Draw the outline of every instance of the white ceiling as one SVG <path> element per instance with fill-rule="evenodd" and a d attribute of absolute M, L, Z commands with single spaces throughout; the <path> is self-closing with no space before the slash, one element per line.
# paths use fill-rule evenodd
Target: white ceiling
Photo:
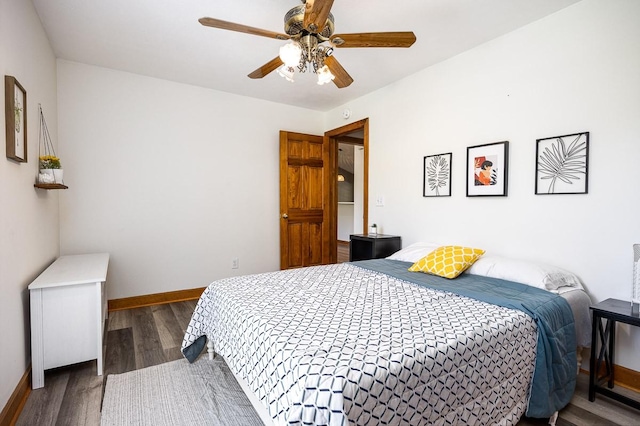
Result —
<path fill-rule="evenodd" d="M 393 2 L 386 0 L 335 0 L 332 10 L 335 20 L 335 33 L 394 31 L 413 31 L 418 39 L 409 49 L 369 48 L 335 49 L 334 55 L 354 79 L 352 86 L 339 90 L 334 84 L 317 86 L 314 74 L 299 75 L 295 83 L 287 82 L 274 71 L 262 79 L 252 80 L 246 75 L 275 57 L 284 41 L 201 26 L 197 19 L 207 16 L 282 33 L 284 15 L 291 8 L 300 4 L 298 0 L 189 0 L 32 0 L 38 13 L 56 56 L 62 59 L 205 87 L 246 96 L 323 111 L 334 108 L 416 72 L 557 11 L 580 0 L 405 0 Z"/>

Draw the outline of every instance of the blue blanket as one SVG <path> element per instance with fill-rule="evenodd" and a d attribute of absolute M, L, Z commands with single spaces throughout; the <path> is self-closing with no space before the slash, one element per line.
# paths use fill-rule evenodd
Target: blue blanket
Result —
<path fill-rule="evenodd" d="M 528 408 L 526 413 L 528 417 L 543 418 L 548 417 L 568 404 L 574 392 L 576 381 L 576 370 L 577 360 L 574 318 L 570 306 L 565 299 L 553 293 L 523 284 L 498 279 L 467 274 L 463 274 L 453 280 L 426 274 L 407 271 L 410 263 L 385 259 L 351 262 L 356 266 L 382 273 L 423 286 L 452 293 L 508 308 L 520 310 L 531 316 L 538 326 L 538 331 L 536 361 Z"/>

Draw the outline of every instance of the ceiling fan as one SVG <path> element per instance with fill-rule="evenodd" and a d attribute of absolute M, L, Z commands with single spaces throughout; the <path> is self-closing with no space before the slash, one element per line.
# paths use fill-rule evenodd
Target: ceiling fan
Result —
<path fill-rule="evenodd" d="M 277 69 L 279 74 L 288 80 L 293 81 L 295 69 L 301 72 L 310 70 L 318 75 L 318 84 L 324 84 L 333 81 L 338 88 L 348 87 L 354 80 L 333 56 L 333 48 L 409 47 L 417 40 L 413 32 L 378 32 L 368 33 L 334 34 L 334 18 L 330 11 L 334 0 L 302 0 L 303 4 L 295 7 L 288 11 L 284 19 L 284 33 L 280 33 L 208 17 L 204 17 L 198 20 L 204 26 L 234 31 L 281 40 L 291 40 L 291 42 L 281 47 L 279 55 L 248 75 L 252 79 L 262 78 Z"/>

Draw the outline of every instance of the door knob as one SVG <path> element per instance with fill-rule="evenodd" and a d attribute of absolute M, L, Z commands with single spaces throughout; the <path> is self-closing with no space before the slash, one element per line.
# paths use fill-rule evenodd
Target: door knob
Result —
<path fill-rule="evenodd" d="M 288 214 L 284 213 L 282 216 L 283 219 L 287 219 L 288 218 Z"/>

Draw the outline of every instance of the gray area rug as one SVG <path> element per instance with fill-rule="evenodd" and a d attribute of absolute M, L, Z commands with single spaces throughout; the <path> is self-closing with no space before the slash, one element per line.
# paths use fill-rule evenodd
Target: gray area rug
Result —
<path fill-rule="evenodd" d="M 201 357 L 193 364 L 183 359 L 122 374 L 109 375 L 107 379 L 102 409 L 101 426 L 142 425 L 156 426 L 207 425 L 264 425 L 255 410 L 223 360 L 219 356 L 212 360 Z"/>

